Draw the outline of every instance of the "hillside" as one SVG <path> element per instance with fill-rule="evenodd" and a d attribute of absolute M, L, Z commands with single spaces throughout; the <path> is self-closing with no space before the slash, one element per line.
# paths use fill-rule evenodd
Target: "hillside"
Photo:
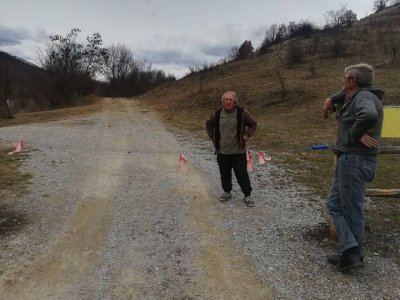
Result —
<path fill-rule="evenodd" d="M 47 106 L 46 99 L 49 99 L 50 89 L 50 80 L 46 71 L 33 64 L 0 50 L 0 92 L 8 101 L 10 108 L 14 113 L 17 110 L 21 110 L 29 106 L 29 110 L 35 110 L 35 107 L 39 108 L 41 107 L 46 108 Z"/>
<path fill-rule="evenodd" d="M 203 122 L 197 123 L 192 120 L 203 120 L 215 108 L 219 107 L 221 94 L 228 90 L 235 90 L 239 96 L 240 104 L 245 106 L 262 120 L 261 125 L 265 127 L 265 133 L 270 145 L 282 139 L 267 132 L 274 128 L 292 128 L 301 131 L 301 135 L 307 139 L 301 143 L 316 142 L 311 133 L 314 129 L 318 131 L 333 127 L 333 119 L 324 123 L 321 118 L 322 101 L 328 96 L 342 87 L 343 70 L 347 65 L 362 62 L 366 62 L 374 66 L 376 72 L 375 85 L 385 91 L 384 104 L 400 104 L 399 63 L 397 56 L 393 60 L 393 50 L 389 51 L 391 46 L 395 48 L 393 36 L 400 38 L 399 24 L 400 18 L 400 5 L 389 8 L 387 17 L 381 17 L 385 11 L 367 17 L 356 23 L 352 27 L 330 32 L 319 33 L 307 39 L 290 40 L 273 48 L 271 52 L 265 55 L 246 60 L 228 63 L 200 73 L 191 74 L 176 82 L 160 87 L 149 93 L 142 99 L 147 103 L 155 106 L 170 119 L 179 125 L 199 131 L 203 131 Z M 288 53 L 293 45 L 300 51 L 302 58 L 300 63 L 288 63 Z M 377 22 L 383 18 L 386 22 Z"/>
<path fill-rule="evenodd" d="M 43 81 L 48 81 L 48 79 L 46 71 L 31 63 L 9 54 L 5 52 L 0 50 L 0 82 L 1 86 L 5 86 L 7 79 L 10 91 L 10 97 L 12 98 L 20 96 L 23 93 L 29 93 L 28 90 L 36 86 L 37 91 L 37 85 L 43 84 Z"/>
<path fill-rule="evenodd" d="M 348 65 L 366 61 L 375 67 L 375 85 L 385 91 L 384 105 L 400 105 L 399 64 L 397 53 L 400 48 L 399 22 L 400 18 L 400 4 L 387 10 L 363 19 L 352 26 L 339 31 L 323 32 L 305 39 L 291 40 L 275 47 L 266 55 L 246 60 L 228 63 L 200 73 L 189 75 L 178 81 L 158 88 L 139 99 L 143 104 L 152 106 L 168 122 L 180 130 L 188 130 L 197 136 L 206 139 L 204 123 L 212 111 L 220 106 L 221 95 L 228 90 L 236 91 L 239 96 L 239 103 L 247 108 L 258 120 L 259 127 L 249 146 L 250 150 L 262 149 L 271 155 L 275 164 L 281 165 L 288 170 L 281 183 L 285 185 L 293 180 L 307 186 L 311 195 L 319 195 L 324 199 L 328 193 L 332 176 L 333 157 L 330 151 L 310 151 L 310 144 L 327 143 L 331 145 L 334 140 L 336 123 L 333 115 L 327 121 L 322 118 L 322 109 L 323 100 L 336 91 L 341 89 L 344 68 Z M 381 198 L 378 205 L 370 205 L 367 209 L 368 218 L 366 230 L 371 230 L 370 234 L 377 236 L 400 227 L 399 206 L 398 200 Z M 398 169 L 400 158 L 395 155 L 381 155 L 377 175 L 370 187 L 387 188 L 398 188 Z M 288 63 L 289 48 L 294 47 L 302 52 L 302 60 L 298 63 Z M 391 221 L 389 227 L 376 215 Z M 384 144 L 398 143 L 398 141 L 384 140 Z M 268 176 L 280 176 L 275 173 Z"/>

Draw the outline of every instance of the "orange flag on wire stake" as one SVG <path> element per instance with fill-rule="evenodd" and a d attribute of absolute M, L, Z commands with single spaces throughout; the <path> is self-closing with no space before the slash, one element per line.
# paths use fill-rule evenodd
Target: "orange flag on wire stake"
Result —
<path fill-rule="evenodd" d="M 246 154 L 247 166 L 247 170 L 249 173 L 253 171 L 253 156 L 250 151 L 247 151 Z"/>
<path fill-rule="evenodd" d="M 188 172 L 187 171 L 187 160 L 183 154 L 180 154 L 178 161 L 179 163 L 179 171 L 183 172 L 184 173 Z"/>
<path fill-rule="evenodd" d="M 269 156 L 265 156 L 267 155 L 263 152 L 262 151 L 258 152 L 259 164 L 262 165 L 266 163 L 266 161 L 270 161 L 273 159 Z"/>
<path fill-rule="evenodd" d="M 15 148 L 15 150 L 11 152 L 7 153 L 10 155 L 12 155 L 12 154 L 21 152 L 23 147 L 27 144 L 26 143 L 25 141 L 19 141 L 13 144 L 13 145 Z"/>

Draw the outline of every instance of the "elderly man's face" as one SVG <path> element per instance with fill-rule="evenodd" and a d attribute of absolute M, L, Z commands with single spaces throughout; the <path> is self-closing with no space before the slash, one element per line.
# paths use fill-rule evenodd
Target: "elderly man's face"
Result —
<path fill-rule="evenodd" d="M 354 89 L 356 85 L 355 82 L 355 80 L 350 74 L 346 73 L 344 74 L 343 83 L 343 90 L 346 94 L 350 94 Z"/>
<path fill-rule="evenodd" d="M 235 106 L 234 99 L 233 95 L 227 94 L 224 100 L 224 101 L 223 105 L 226 111 L 233 111 Z"/>

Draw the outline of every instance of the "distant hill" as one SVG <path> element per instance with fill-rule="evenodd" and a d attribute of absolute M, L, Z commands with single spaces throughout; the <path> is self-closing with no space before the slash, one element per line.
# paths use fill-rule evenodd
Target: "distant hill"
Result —
<path fill-rule="evenodd" d="M 323 100 L 333 93 L 341 89 L 344 69 L 346 66 L 363 62 L 375 66 L 375 81 L 374 85 L 384 90 L 385 94 L 383 104 L 388 105 L 400 105 L 400 4 L 354 22 L 351 27 L 341 28 L 317 32 L 306 38 L 293 38 L 270 48 L 266 54 L 242 60 L 229 62 L 198 72 L 192 73 L 177 81 L 166 84 L 157 88 L 140 98 L 165 116 L 167 120 L 179 127 L 196 131 L 204 136 L 204 121 L 212 111 L 221 105 L 221 96 L 225 91 L 232 90 L 238 94 L 239 104 L 249 109 L 259 121 L 260 130 L 253 141 L 259 143 L 267 141 L 269 147 L 273 146 L 280 147 L 283 133 L 297 133 L 302 139 L 303 145 L 317 141 L 321 132 L 334 133 L 335 124 L 322 121 L 321 110 Z M 295 62 L 290 59 L 292 54 L 297 54 Z"/>
<path fill-rule="evenodd" d="M 50 79 L 47 72 L 39 67 L 29 62 L 0 50 L 0 92 L 2 97 L 7 101 L 12 113 L 27 110 L 39 110 L 44 108 L 48 108 L 48 101 L 50 93 Z"/>
<path fill-rule="evenodd" d="M 42 69 L 34 64 L 0 50 L 0 65 L 4 73 L 4 68 L 8 65 L 10 76 L 13 76 L 9 79 L 34 79 L 36 75 L 42 76 L 46 74 L 46 71 Z"/>
<path fill-rule="evenodd" d="M 29 98 L 38 97 L 46 95 L 46 89 L 48 89 L 49 79 L 46 71 L 29 62 L 0 50 L 0 86 L 5 92 L 8 98 Z"/>
<path fill-rule="evenodd" d="M 340 88 L 344 69 L 347 65 L 362 62 L 368 62 L 376 68 L 376 85 L 386 90 L 385 100 L 387 104 L 400 104 L 400 88 L 398 82 L 400 75 L 400 5 L 395 5 L 357 21 L 352 26 L 318 32 L 306 38 L 293 38 L 270 48 L 267 54 L 242 60 L 225 63 L 200 72 L 192 73 L 173 83 L 157 88 L 153 91 L 147 93 L 147 98 L 153 101 L 167 101 L 168 105 L 182 109 L 190 103 L 206 107 L 219 105 L 218 100 L 225 90 L 235 90 L 239 94 L 242 104 L 264 109 L 272 105 L 287 102 L 291 103 L 296 106 L 301 103 L 306 103 L 312 107 L 314 101 L 319 110 L 321 99 Z M 295 55 L 296 60 L 290 60 Z"/>

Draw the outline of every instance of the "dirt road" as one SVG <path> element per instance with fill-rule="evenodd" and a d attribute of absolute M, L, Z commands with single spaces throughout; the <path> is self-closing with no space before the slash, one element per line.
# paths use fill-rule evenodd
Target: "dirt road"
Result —
<path fill-rule="evenodd" d="M 323 221 L 318 201 L 304 202 L 299 187 L 289 186 L 284 190 L 275 186 L 266 174 L 272 170 L 273 164 L 262 169 L 259 165 L 251 176 L 255 189 L 256 208 L 248 208 L 243 204 L 237 187 L 232 201 L 225 203 L 218 202 L 219 186 L 215 159 L 202 142 L 193 140 L 185 134 L 172 133 L 166 130 L 154 113 L 141 109 L 131 100 L 105 100 L 100 103 L 102 112 L 91 115 L 76 117 L 63 121 L 6 128 L 0 128 L 0 135 L 3 140 L 27 140 L 29 157 L 23 167 L 34 175 L 28 193 L 21 197 L 2 199 L 8 209 L 25 220 L 19 230 L 3 237 L 0 243 L 0 299 L 247 299 L 302 298 L 373 297 L 379 295 L 389 298 L 400 295 L 398 284 L 399 266 L 378 256 L 372 257 L 364 270 L 354 276 L 345 276 L 326 266 L 324 255 L 333 250 L 332 243 L 326 240 L 307 240 L 304 235 Z M 178 156 L 183 152 L 189 160 L 188 173 L 178 171 Z M 380 276 L 374 276 L 377 269 Z"/>
<path fill-rule="evenodd" d="M 246 257 L 236 252 L 226 233 L 216 223 L 216 212 L 206 188 L 209 183 L 195 167 L 185 174 L 179 173 L 177 165 L 180 148 L 173 136 L 165 131 L 153 113 L 142 111 L 130 101 L 104 101 L 102 113 L 83 119 L 76 119 L 37 126 L 35 133 L 26 139 L 34 148 L 30 148 L 32 156 L 43 157 L 36 164 L 44 163 L 48 168 L 39 167 L 34 174 L 32 189 L 40 186 L 41 191 L 23 202 L 27 206 L 24 214 L 30 219 L 29 225 L 16 235 L 8 238 L 8 244 L 3 245 L 2 260 L 5 264 L 1 271 L 0 299 L 83 299 L 208 298 L 243 299 L 247 297 L 265 299 L 271 292 L 264 285 Z M 35 202 L 33 210 L 28 202 Z M 20 202 L 15 209 L 22 210 Z M 18 255 L 12 255 L 15 249 Z"/>

